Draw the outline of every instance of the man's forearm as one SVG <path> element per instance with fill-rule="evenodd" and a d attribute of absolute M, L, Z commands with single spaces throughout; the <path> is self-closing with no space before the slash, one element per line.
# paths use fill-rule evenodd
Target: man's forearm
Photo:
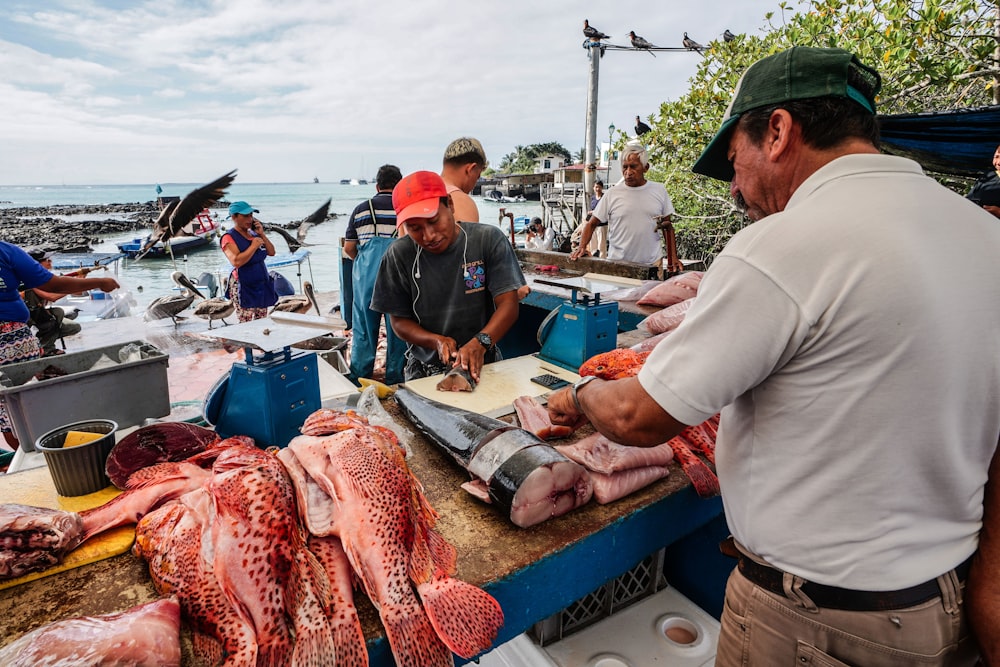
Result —
<path fill-rule="evenodd" d="M 996 632 L 1000 625 L 1000 456 L 994 452 L 983 502 L 983 520 L 978 549 L 973 560 L 966 587 L 966 609 L 969 622 L 979 642 L 983 662 L 987 667 L 1000 665 L 1000 633 Z"/>

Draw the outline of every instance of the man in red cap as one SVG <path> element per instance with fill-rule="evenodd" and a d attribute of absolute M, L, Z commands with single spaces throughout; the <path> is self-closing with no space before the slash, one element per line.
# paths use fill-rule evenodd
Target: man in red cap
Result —
<path fill-rule="evenodd" d="M 455 366 L 462 366 L 477 382 L 483 364 L 498 360 L 500 355 L 496 345 L 518 318 L 517 290 L 526 284 L 513 248 L 501 230 L 494 226 L 455 222 L 453 202 L 441 177 L 430 171 L 418 171 L 403 178 L 393 190 L 393 202 L 398 224 L 405 233 L 388 248 L 380 267 L 370 307 L 389 316 L 392 328 L 408 345 L 404 378 L 409 380 L 445 372 Z"/>

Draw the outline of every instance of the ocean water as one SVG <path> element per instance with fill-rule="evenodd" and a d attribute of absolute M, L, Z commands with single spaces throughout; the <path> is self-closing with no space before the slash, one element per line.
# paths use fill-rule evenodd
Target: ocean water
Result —
<path fill-rule="evenodd" d="M 308 279 L 318 292 L 339 291 L 339 248 L 350 214 L 355 206 L 375 194 L 375 185 L 344 185 L 337 183 L 235 183 L 227 190 L 226 201 L 244 200 L 259 210 L 258 218 L 264 222 L 282 224 L 303 219 L 317 209 L 327 198 L 331 199 L 330 211 L 338 216 L 310 229 L 306 238 L 311 256 L 299 266 L 300 276 L 295 265 L 277 269 L 301 292 L 300 283 Z M 169 274 L 178 269 L 195 280 L 203 273 L 213 274 L 218 280 L 231 269 L 220 247 L 213 245 L 173 259 L 148 259 L 120 263 L 117 276 L 120 283 L 132 291 L 141 310 L 155 298 L 171 293 L 174 287 Z M 147 203 L 156 199 L 156 184 L 130 185 L 92 185 L 0 186 L 0 208 L 85 204 Z M 101 239 L 93 248 L 98 252 L 117 252 L 116 244 L 144 234 L 138 232 L 113 235 Z M 498 225 L 499 205 L 476 197 L 481 222 Z M 541 207 L 537 201 L 502 205 L 516 216 L 541 216 Z M 183 196 L 200 185 L 161 183 L 162 195 Z M 289 252 L 285 241 L 274 232 L 269 234 L 278 254 Z M 224 229 L 229 227 L 226 209 L 213 209 Z M 86 215 L 86 219 L 105 216 Z"/>

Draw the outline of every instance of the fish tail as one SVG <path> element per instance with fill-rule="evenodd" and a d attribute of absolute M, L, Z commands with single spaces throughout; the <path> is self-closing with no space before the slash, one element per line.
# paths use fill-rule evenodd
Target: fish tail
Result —
<path fill-rule="evenodd" d="M 262 644 L 258 645 L 256 667 L 285 667 L 289 664 L 291 656 L 291 643 L 288 641 L 278 641 L 268 644 Z"/>
<path fill-rule="evenodd" d="M 383 605 L 379 611 L 397 667 L 453 667 L 454 663 L 451 651 L 440 639 L 426 613 L 414 599 L 412 604 Z"/>
<path fill-rule="evenodd" d="M 455 578 L 444 577 L 418 586 L 418 591 L 429 619 L 441 640 L 455 653 L 463 658 L 468 659 L 490 648 L 504 620 L 503 612 L 498 602 L 484 590 Z"/>
<path fill-rule="evenodd" d="M 335 617 L 331 621 L 333 640 L 338 667 L 369 667 L 369 662 L 365 639 L 359 618 L 355 609 L 352 605 L 350 609 L 338 610 L 334 611 Z"/>
<path fill-rule="evenodd" d="M 295 642 L 290 665 L 294 667 L 317 667 L 323 665 L 339 665 L 333 629 L 326 611 L 331 594 L 329 579 L 316 557 L 306 549 L 297 550 L 285 596 L 292 614 L 295 632 Z"/>
<path fill-rule="evenodd" d="M 335 667 L 342 664 L 349 664 L 340 662 L 341 657 L 337 652 L 333 634 L 328 624 L 324 623 L 309 627 L 296 627 L 296 636 L 290 664 L 293 667 Z"/>

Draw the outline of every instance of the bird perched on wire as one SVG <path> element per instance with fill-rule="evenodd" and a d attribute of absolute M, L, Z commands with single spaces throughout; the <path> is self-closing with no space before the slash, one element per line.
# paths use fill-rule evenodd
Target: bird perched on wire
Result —
<path fill-rule="evenodd" d="M 736 37 L 736 35 L 732 33 L 729 29 L 726 29 L 723 34 L 723 38 L 725 42 L 729 42 L 733 41 Z"/>
<path fill-rule="evenodd" d="M 629 36 L 632 46 L 637 49 L 646 50 L 655 58 L 655 54 L 648 49 L 658 48 L 643 37 L 635 35 L 634 31 L 629 31 Z"/>
<path fill-rule="evenodd" d="M 206 185 L 192 191 L 179 200 L 171 201 L 160 213 L 153 225 L 153 229 L 146 244 L 136 256 L 136 260 L 140 259 L 159 242 L 165 242 L 176 235 L 202 211 L 218 202 L 225 195 L 225 191 L 235 179 L 236 169 Z"/>
<path fill-rule="evenodd" d="M 704 47 L 699 43 L 689 37 L 687 32 L 684 32 L 682 43 L 685 48 L 689 50 L 696 51 L 700 53 Z"/>
<path fill-rule="evenodd" d="M 583 35 L 589 39 L 596 42 L 602 39 L 609 39 L 610 36 L 597 29 L 590 26 L 588 20 L 584 19 Z"/>
<path fill-rule="evenodd" d="M 307 233 L 311 227 L 327 220 L 329 208 L 331 204 L 331 199 L 328 199 L 325 203 L 299 223 L 294 237 L 281 226 L 271 223 L 264 223 L 264 228 L 269 231 L 273 231 L 283 237 L 287 244 L 290 252 L 295 253 L 300 247 L 313 245 L 305 241 Z"/>
<path fill-rule="evenodd" d="M 636 121 L 635 128 L 636 135 L 637 137 L 641 136 L 646 133 L 651 131 L 651 128 L 641 120 L 640 116 L 637 115 L 635 121 Z"/>

